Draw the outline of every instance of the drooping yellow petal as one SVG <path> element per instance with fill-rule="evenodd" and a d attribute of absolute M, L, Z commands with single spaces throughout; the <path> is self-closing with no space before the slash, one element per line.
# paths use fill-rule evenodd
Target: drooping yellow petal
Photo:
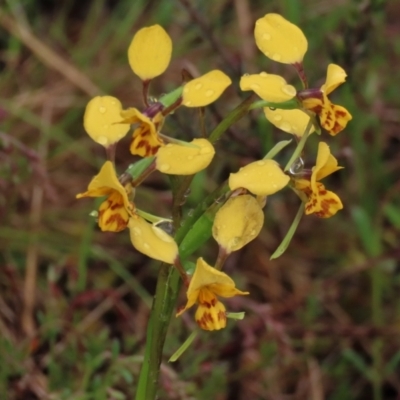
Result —
<path fill-rule="evenodd" d="M 339 197 L 335 193 L 326 190 L 323 184 L 317 181 L 316 185 L 316 189 L 312 191 L 311 195 L 309 196 L 309 200 L 306 204 L 305 211 L 306 215 L 313 214 L 321 218 L 328 218 L 336 214 L 339 210 L 343 208 L 343 205 Z"/>
<path fill-rule="evenodd" d="M 173 264 L 178 255 L 178 247 L 173 238 L 161 229 L 147 222 L 142 217 L 135 215 L 129 220 L 128 225 L 130 232 L 131 241 L 135 249 L 153 259 L 165 262 L 166 263 Z"/>
<path fill-rule="evenodd" d="M 288 21 L 279 14 L 270 13 L 261 18 L 256 21 L 255 32 L 255 38 L 257 46 L 266 56 L 275 61 L 287 64 L 301 63 L 308 47 L 307 39 L 305 37 L 302 31 L 295 25 Z"/>
<path fill-rule="evenodd" d="M 198 78 L 192 80 L 185 85 L 182 94 L 183 99 L 182 104 L 188 107 L 202 107 L 212 103 L 220 97 L 223 92 L 232 82 L 228 76 L 219 70 L 214 70 L 205 74 Z"/>
<path fill-rule="evenodd" d="M 161 75 L 167 68 L 171 58 L 172 48 L 172 42 L 166 31 L 159 25 L 153 25 L 153 26 L 140 29 L 135 35 L 128 49 L 128 55 L 129 63 L 134 73 L 144 81 Z"/>
<path fill-rule="evenodd" d="M 241 76 L 240 85 L 241 90 L 246 91 L 252 90 L 265 101 L 274 102 L 282 102 L 290 100 L 296 96 L 296 89 L 287 83 L 284 78 L 278 75 L 270 74 L 262 72 L 259 74 L 247 75 Z"/>
<path fill-rule="evenodd" d="M 264 111 L 266 118 L 274 125 L 278 128 L 288 133 L 293 134 L 299 137 L 303 136 L 303 135 L 310 120 L 310 117 L 303 111 L 299 109 L 288 110 L 278 109 L 271 110 L 273 109 L 266 107 Z M 309 133 L 311 133 L 315 131 L 313 124 Z"/>
<path fill-rule="evenodd" d="M 212 267 L 205 262 L 203 258 L 199 258 L 196 264 L 196 268 L 192 278 L 191 279 L 187 292 L 189 298 L 190 293 L 196 292 L 202 288 L 211 285 L 223 285 L 231 288 L 235 288 L 235 284 L 233 280 L 226 274 Z"/>
<path fill-rule="evenodd" d="M 156 155 L 156 169 L 165 174 L 184 175 L 192 175 L 206 168 L 212 160 L 215 153 L 215 149 L 209 141 L 205 139 L 195 139 L 187 145 L 181 145 L 173 143 L 170 143 L 160 148 Z"/>
<path fill-rule="evenodd" d="M 329 64 L 327 70 L 326 82 L 325 83 L 321 88 L 321 90 L 325 92 L 327 96 L 328 95 L 340 85 L 345 82 L 347 75 L 343 68 L 338 65 L 334 64 Z"/>
<path fill-rule="evenodd" d="M 84 127 L 89 136 L 96 142 L 106 147 L 107 147 L 118 141 L 126 135 L 130 128 L 130 124 L 120 124 L 120 113 L 122 109 L 121 103 L 117 98 L 110 96 L 98 96 L 90 100 L 86 107 L 84 117 Z"/>
<path fill-rule="evenodd" d="M 348 122 L 352 119 L 352 115 L 347 111 L 347 109 L 339 105 L 336 105 L 330 102 L 330 100 L 325 97 L 324 100 L 324 104 L 319 114 L 320 118 L 321 126 L 328 131 L 330 135 L 334 136 L 340 132 L 346 127 Z"/>
<path fill-rule="evenodd" d="M 111 161 L 106 161 L 97 175 L 93 177 L 93 178 L 89 184 L 87 192 L 76 195 L 77 198 L 88 197 L 99 197 L 110 194 L 115 191 L 122 197 L 124 205 L 126 209 L 132 212 L 134 211 L 134 206 L 129 202 L 127 191 L 122 185 L 119 181 L 117 176 L 113 165 Z"/>
<path fill-rule="evenodd" d="M 319 181 L 331 174 L 343 168 L 339 166 L 337 160 L 330 152 L 329 146 L 325 142 L 320 142 L 318 146 L 318 151 L 317 155 L 316 164 L 313 170 L 313 174 L 318 182 Z"/>
<path fill-rule="evenodd" d="M 256 199 L 250 195 L 243 195 L 231 198 L 224 204 L 216 214 L 213 225 L 212 232 L 214 238 L 223 249 L 228 253 L 238 250 L 257 237 L 262 228 L 264 221 L 264 214 Z"/>
<path fill-rule="evenodd" d="M 285 174 L 274 160 L 261 160 L 249 164 L 242 168 L 236 173 L 231 173 L 229 179 L 229 186 L 232 191 L 239 188 L 244 188 L 256 195 L 266 196 L 273 194 L 282 189 L 287 185 L 290 179 L 288 175 Z"/>
<path fill-rule="evenodd" d="M 219 330 L 225 328 L 227 320 L 226 313 L 226 309 L 223 303 L 217 300 L 215 303 L 210 306 L 208 304 L 204 304 L 200 303 L 196 311 L 195 315 L 195 319 L 197 323 L 201 329 L 210 331 Z"/>

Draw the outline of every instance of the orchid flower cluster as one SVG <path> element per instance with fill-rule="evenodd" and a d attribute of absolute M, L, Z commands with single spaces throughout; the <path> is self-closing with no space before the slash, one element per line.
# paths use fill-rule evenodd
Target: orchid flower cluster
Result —
<path fill-rule="evenodd" d="M 135 193 L 146 178 L 157 169 L 162 174 L 191 176 L 208 167 L 215 153 L 214 145 L 205 137 L 186 142 L 179 138 L 166 136 L 162 131 L 166 117 L 180 107 L 205 107 L 218 99 L 232 82 L 224 72 L 215 70 L 183 83 L 180 87 L 156 100 L 149 97 L 149 83 L 167 69 L 172 53 L 172 40 L 159 24 L 144 28 L 136 33 L 128 49 L 129 64 L 134 73 L 142 80 L 144 109 L 124 108 L 117 98 L 110 96 L 98 96 L 88 102 L 84 116 L 84 128 L 90 137 L 105 148 L 108 159 L 90 183 L 86 192 L 78 194 L 76 198 L 89 197 L 105 197 L 97 212 L 98 225 L 102 231 L 120 232 L 128 228 L 133 248 L 149 257 L 173 265 L 178 269 L 187 291 L 187 304 L 179 309 L 177 317 L 197 303 L 195 319 L 200 328 L 211 331 L 225 328 L 229 314 L 219 298 L 250 294 L 236 288 L 234 280 L 221 270 L 227 257 L 257 237 L 263 226 L 266 198 L 288 186 L 300 198 L 305 214 L 325 218 L 335 215 L 343 206 L 339 196 L 326 189 L 321 180 L 341 168 L 325 142 L 319 142 L 315 166 L 311 169 L 293 167 L 299 164 L 307 138 L 314 132 L 321 135 L 321 127 L 334 136 L 346 127 L 351 115 L 344 107 L 332 103 L 327 96 L 345 81 L 346 73 L 340 66 L 333 64 L 328 65 L 325 83 L 321 87 L 309 88 L 302 61 L 308 47 L 307 40 L 301 30 L 278 14 L 268 14 L 256 21 L 255 38 L 257 46 L 264 55 L 277 62 L 292 65 L 298 73 L 302 86 L 300 90 L 287 83 L 283 77 L 265 72 L 251 75 L 245 74 L 240 81 L 242 91 L 253 91 L 262 99 L 259 106 L 263 108 L 265 116 L 276 127 L 294 136 L 298 146 L 284 169 L 273 158 L 289 141 L 279 143 L 261 160 L 257 160 L 230 174 L 222 204 L 215 208 L 210 233 L 219 244 L 219 252 L 213 267 L 202 258 L 198 258 L 194 272 L 190 277 L 180 257 L 180 248 L 173 236 L 162 229 L 162 222 L 169 220 L 138 209 L 135 205 Z M 130 153 L 142 157 L 140 173 L 134 175 L 130 169 L 118 176 L 115 161 L 116 144 L 131 131 Z"/>

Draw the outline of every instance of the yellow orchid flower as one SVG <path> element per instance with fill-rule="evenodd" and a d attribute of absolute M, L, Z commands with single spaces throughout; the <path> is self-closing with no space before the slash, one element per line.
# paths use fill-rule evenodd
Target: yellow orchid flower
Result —
<path fill-rule="evenodd" d="M 130 128 L 130 125 L 125 123 L 116 124 L 120 119 L 120 112 L 123 110 L 120 102 L 117 98 L 110 96 L 97 96 L 90 100 L 86 107 L 84 115 L 84 127 L 89 136 L 96 142 L 106 147 L 107 147 L 117 142 L 124 137 Z"/>
<path fill-rule="evenodd" d="M 121 111 L 121 117 L 124 119 L 119 123 L 128 123 L 134 125 L 138 125 L 134 131 L 132 136 L 132 140 L 130 146 L 130 150 L 131 154 L 143 157 L 148 157 L 153 156 L 164 143 L 164 141 L 159 137 L 158 133 L 162 126 L 164 121 L 164 117 L 160 111 L 154 109 L 155 115 L 151 117 L 146 115 L 135 108 L 129 108 L 129 109 Z M 148 112 L 151 116 L 154 106 L 153 109 Z"/>
<path fill-rule="evenodd" d="M 212 160 L 216 150 L 208 140 L 200 138 L 201 139 L 195 139 L 191 142 L 184 145 L 170 143 L 159 149 L 156 156 L 156 169 L 165 174 L 184 175 L 192 175 L 206 168 Z"/>
<path fill-rule="evenodd" d="M 264 73 L 250 75 L 245 75 L 241 78 L 240 86 L 243 91 L 251 90 L 264 100 L 271 102 L 283 102 L 296 97 L 300 100 L 303 108 L 315 112 L 320 118 L 321 126 L 327 130 L 331 135 L 335 135 L 345 128 L 348 122 L 352 119 L 351 115 L 344 107 L 331 103 L 327 96 L 341 84 L 345 81 L 346 73 L 339 65 L 329 64 L 327 71 L 326 83 L 320 88 L 307 89 L 296 92 L 295 88 L 287 83 L 281 76 Z M 254 33 L 257 46 L 266 56 L 277 62 L 294 65 L 306 86 L 307 84 L 302 65 L 303 59 L 308 47 L 307 39 L 299 28 L 278 14 L 270 13 L 257 20 Z M 265 114 L 268 120 L 280 129 L 301 137 L 308 122 L 307 114 L 300 110 L 281 110 L 274 112 L 265 108 Z"/>
<path fill-rule="evenodd" d="M 164 231 L 156 226 L 149 223 L 137 214 L 134 214 L 129 220 L 128 224 L 132 245 L 140 252 L 153 259 L 161 261 L 172 265 L 178 256 L 178 247 L 174 239 Z"/>
<path fill-rule="evenodd" d="M 250 195 L 243 195 L 230 198 L 216 213 L 213 225 L 212 232 L 214 238 L 227 254 L 240 249 L 257 237 L 262 228 L 264 221 L 264 214 L 261 207 L 256 199 Z"/>
<path fill-rule="evenodd" d="M 118 232 L 124 230 L 127 226 L 130 216 L 133 216 L 135 212 L 135 206 L 129 200 L 128 195 L 132 189 L 128 187 L 123 187 L 117 178 L 113 164 L 109 161 L 105 162 L 100 171 L 91 181 L 86 192 L 78 194 L 75 198 L 90 197 L 100 197 L 107 196 L 107 198 L 100 206 L 98 212 L 98 224 L 102 231 L 109 231 Z"/>
<path fill-rule="evenodd" d="M 335 193 L 326 190 L 323 184 L 319 182 L 322 179 L 338 170 L 344 168 L 339 166 L 335 157 L 331 155 L 329 147 L 326 143 L 319 143 L 316 164 L 313 168 L 310 179 L 298 178 L 294 178 L 294 187 L 305 194 L 307 200 L 305 208 L 305 212 L 307 215 L 312 214 L 322 218 L 328 218 L 336 214 L 336 212 L 343 208 L 343 205 L 340 199 Z"/>
<path fill-rule="evenodd" d="M 180 315 L 196 303 L 198 303 L 198 307 L 195 316 L 196 322 L 202 329 L 211 331 L 225 328 L 226 324 L 226 309 L 223 303 L 219 301 L 217 296 L 228 298 L 238 295 L 246 295 L 250 292 L 244 292 L 236 289 L 234 281 L 226 274 L 210 266 L 202 258 L 198 258 L 195 271 L 189 285 L 187 292 L 187 302 L 184 308 L 179 311 L 176 316 Z"/>
<path fill-rule="evenodd" d="M 345 82 L 347 74 L 341 67 L 335 64 L 329 64 L 325 84 L 321 86 L 320 90 L 306 90 L 302 91 L 298 94 L 304 108 L 314 112 L 319 115 L 321 126 L 329 132 L 333 136 L 343 130 L 352 118 L 351 114 L 342 106 L 334 104 L 329 100 L 328 95 L 340 85 Z"/>
<path fill-rule="evenodd" d="M 276 161 L 272 160 L 259 160 L 242 167 L 237 173 L 231 173 L 229 179 L 229 186 L 232 191 L 239 188 L 245 188 L 255 195 L 264 196 L 271 195 L 284 188 L 289 183 L 290 179 L 281 169 Z"/>

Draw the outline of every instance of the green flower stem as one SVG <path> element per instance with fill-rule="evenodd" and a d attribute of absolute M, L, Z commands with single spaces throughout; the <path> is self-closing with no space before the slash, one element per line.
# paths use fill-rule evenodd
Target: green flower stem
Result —
<path fill-rule="evenodd" d="M 313 121 L 312 118 L 310 118 L 303 135 L 291 157 L 284 169 L 285 172 L 290 169 L 290 168 L 295 161 L 299 158 L 301 154 L 310 132 L 313 125 Z"/>
<path fill-rule="evenodd" d="M 146 335 L 146 345 L 143 364 L 140 373 L 136 396 L 136 400 L 152 400 L 156 397 L 158 386 L 158 380 L 163 348 L 170 320 L 175 306 L 181 283 L 178 271 L 172 266 L 162 264 L 159 271 L 156 289 Z M 205 211 L 223 195 L 229 189 L 226 184 L 208 196 L 180 226 L 181 213 L 180 208 L 186 192 L 191 183 L 192 177 L 172 177 L 171 182 L 174 196 L 173 205 L 173 212 L 174 224 L 177 229 L 175 240 L 179 245 Z M 211 134 L 209 139 L 212 143 L 219 139 L 224 132 L 235 122 L 245 115 L 248 111 L 252 101 L 251 96 L 229 113 L 225 119 L 217 126 Z"/>
<path fill-rule="evenodd" d="M 250 105 L 249 110 L 268 107 L 268 108 L 283 109 L 289 110 L 293 109 L 297 109 L 300 107 L 299 103 L 296 98 L 283 102 L 279 103 L 264 101 L 266 100 L 260 100 L 253 103 Z"/>

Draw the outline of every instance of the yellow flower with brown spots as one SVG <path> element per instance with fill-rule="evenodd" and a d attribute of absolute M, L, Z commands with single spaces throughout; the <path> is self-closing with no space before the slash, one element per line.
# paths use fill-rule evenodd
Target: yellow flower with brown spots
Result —
<path fill-rule="evenodd" d="M 113 164 L 109 161 L 105 162 L 100 171 L 91 181 L 86 192 L 78 194 L 76 198 L 91 197 L 108 197 L 101 204 L 98 211 L 98 223 L 101 230 L 106 231 L 118 232 L 123 230 L 127 227 L 130 216 L 134 215 L 135 211 L 135 205 L 129 201 L 128 195 L 132 190 L 129 186 L 125 187 L 120 183 L 116 175 Z"/>
<path fill-rule="evenodd" d="M 227 319 L 226 314 L 226 309 L 223 303 L 218 300 L 218 296 L 228 298 L 238 295 L 246 295 L 250 293 L 244 292 L 237 289 L 233 280 L 226 274 L 210 266 L 202 258 L 198 258 L 195 271 L 189 285 L 187 292 L 187 302 L 184 308 L 175 315 L 178 316 L 197 303 L 198 307 L 195 316 L 196 322 L 202 329 L 211 331 L 225 328 Z"/>
<path fill-rule="evenodd" d="M 296 97 L 300 102 L 300 108 L 314 112 L 320 117 L 321 126 L 328 131 L 331 135 L 335 135 L 345 128 L 347 124 L 352 118 L 351 114 L 343 107 L 332 103 L 328 98 L 329 94 L 341 84 L 345 82 L 346 73 L 339 65 L 329 64 L 325 84 L 320 88 L 314 88 L 297 91 L 280 76 L 263 72 L 251 75 L 245 75 L 241 78 L 240 86 L 243 91 L 252 90 L 265 101 L 274 102 L 284 102 Z M 304 56 L 308 48 L 307 39 L 299 28 L 278 14 L 270 13 L 257 20 L 254 33 L 257 47 L 269 58 L 277 62 L 294 65 L 307 88 L 307 83 L 302 64 Z M 301 136 L 308 121 L 307 115 L 300 110 L 280 110 L 276 112 L 266 108 L 265 113 L 267 119 L 276 126 L 286 132 Z"/>
<path fill-rule="evenodd" d="M 336 214 L 339 210 L 343 208 L 343 205 L 339 197 L 334 193 L 325 189 L 324 185 L 319 181 L 331 174 L 344 167 L 339 167 L 335 157 L 331 155 L 329 147 L 326 143 L 319 143 L 316 165 L 313 167 L 310 179 L 298 178 L 293 179 L 295 189 L 303 193 L 306 198 L 305 212 L 307 215 L 312 214 L 322 218 L 328 218 Z"/>

